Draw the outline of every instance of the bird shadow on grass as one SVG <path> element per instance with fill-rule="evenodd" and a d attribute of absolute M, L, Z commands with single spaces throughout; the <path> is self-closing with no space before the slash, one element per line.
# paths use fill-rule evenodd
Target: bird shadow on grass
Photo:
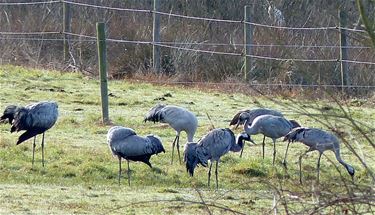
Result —
<path fill-rule="evenodd" d="M 251 168 L 243 168 L 239 169 L 235 169 L 234 172 L 238 174 L 245 175 L 253 177 L 263 177 L 267 176 L 267 173 L 263 172 L 262 170 Z"/>
<path fill-rule="evenodd" d="M 167 175 L 167 172 L 157 167 L 152 167 L 151 170 L 156 173 L 163 175 Z"/>

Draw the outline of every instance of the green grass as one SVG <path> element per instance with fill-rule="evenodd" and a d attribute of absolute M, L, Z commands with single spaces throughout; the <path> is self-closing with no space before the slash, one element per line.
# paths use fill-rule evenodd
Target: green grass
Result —
<path fill-rule="evenodd" d="M 297 143 L 292 144 L 288 155 L 289 167 L 286 172 L 281 164 L 286 144 L 279 140 L 277 144 L 277 164 L 272 167 L 272 150 L 271 139 L 267 140 L 265 160 L 261 159 L 261 135 L 253 136 L 254 140 L 259 144 L 255 146 L 246 145 L 243 158 L 239 158 L 239 154 L 229 153 L 222 158 L 219 170 L 219 191 L 207 188 L 207 168 L 197 168 L 194 178 L 189 177 L 183 164 L 170 165 L 171 154 L 171 144 L 175 135 L 173 129 L 163 124 L 143 123 L 144 114 L 168 92 L 172 95 L 162 102 L 186 107 L 198 115 L 199 126 L 195 139 L 197 140 L 212 128 L 211 121 L 215 127 L 227 127 L 232 116 L 240 109 L 261 106 L 277 109 L 306 126 L 324 128 L 318 120 L 328 121 L 331 126 L 343 132 L 345 138 L 366 162 L 370 169 L 374 171 L 374 150 L 354 128 L 348 126 L 348 121 L 330 115 L 342 115 L 339 106 L 333 102 L 276 98 L 270 99 L 265 97 L 235 93 L 227 93 L 204 89 L 120 81 L 109 81 L 110 118 L 114 125 L 120 125 L 133 128 L 139 135 L 156 134 L 162 138 L 166 153 L 151 157 L 154 168 L 150 169 L 142 163 L 131 163 L 132 184 L 129 188 L 127 184 L 126 164 L 121 185 L 117 185 L 118 160 L 113 158 L 106 143 L 106 132 L 111 127 L 101 124 L 101 114 L 99 82 L 76 73 L 62 73 L 54 71 L 35 70 L 11 66 L 0 66 L 1 87 L 0 92 L 0 109 L 10 104 L 24 105 L 41 100 L 54 100 L 58 102 L 60 115 L 57 123 L 46 135 L 46 168 L 41 167 L 41 147 L 37 144 L 35 168 L 31 168 L 32 149 L 30 140 L 18 146 L 14 145 L 20 134 L 9 133 L 9 124 L 0 124 L 0 213 L 51 213 L 55 214 L 78 213 L 116 213 L 137 214 L 141 213 L 154 214 L 168 213 L 189 214 L 203 213 L 207 211 L 204 205 L 194 203 L 201 201 L 198 190 L 206 202 L 250 214 L 269 213 L 272 206 L 273 194 L 272 187 L 283 187 L 306 201 L 311 201 L 310 191 L 314 189 L 317 153 L 312 153 L 303 160 L 304 187 L 298 184 L 298 156 L 307 149 L 304 145 Z M 335 161 L 333 153 L 327 152 L 321 163 L 321 189 L 334 190 L 335 193 L 346 193 L 342 185 L 351 180 L 345 169 Z M 364 100 L 360 105 L 356 101 L 344 106 L 373 140 L 375 110 Z M 368 172 L 354 155 L 342 143 L 342 158 L 356 168 L 355 184 L 364 185 L 372 184 Z M 222 208 L 209 206 L 216 213 L 225 213 Z M 318 114 L 317 119 L 298 113 Z M 184 132 L 180 139 L 183 143 L 186 139 Z M 292 206 L 297 212 L 300 206 L 296 204 Z M 281 212 L 284 208 L 279 204 L 278 208 Z M 206 113 L 212 118 L 210 123 Z"/>

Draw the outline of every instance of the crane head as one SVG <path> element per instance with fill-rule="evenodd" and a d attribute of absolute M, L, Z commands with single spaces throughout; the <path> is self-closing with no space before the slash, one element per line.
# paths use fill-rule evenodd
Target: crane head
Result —
<path fill-rule="evenodd" d="M 14 118 L 19 108 L 20 107 L 18 107 L 14 105 L 10 105 L 6 107 L 4 111 L 2 116 L 0 118 L 0 123 L 6 123 L 6 121 L 8 121 L 10 125 L 11 124 L 12 124 Z"/>
<path fill-rule="evenodd" d="M 348 172 L 352 177 L 353 178 L 355 173 L 355 169 L 351 166 L 349 165 L 347 165 L 345 166 Z"/>
<path fill-rule="evenodd" d="M 237 136 L 237 141 L 236 141 L 238 145 L 241 145 L 241 149 L 242 148 L 244 144 L 243 140 L 244 142 L 245 140 L 250 142 L 254 144 L 255 145 L 257 144 L 250 138 L 252 137 L 245 132 L 243 132 L 238 135 Z"/>

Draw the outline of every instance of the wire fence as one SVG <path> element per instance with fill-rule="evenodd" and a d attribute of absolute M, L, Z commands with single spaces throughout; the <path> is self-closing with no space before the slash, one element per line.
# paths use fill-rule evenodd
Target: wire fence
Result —
<path fill-rule="evenodd" d="M 281 44 L 265 44 L 225 43 L 214 43 L 205 41 L 199 42 L 160 41 L 129 40 L 114 38 L 107 38 L 106 41 L 113 43 L 126 44 L 149 45 L 181 51 L 192 52 L 215 55 L 220 55 L 240 57 L 248 57 L 252 59 L 257 59 L 273 61 L 298 62 L 307 62 L 314 63 L 329 62 L 338 63 L 343 62 L 351 64 L 357 64 L 370 66 L 375 65 L 375 62 L 352 59 L 341 59 L 340 56 L 336 58 L 289 58 L 274 56 L 269 56 L 243 53 L 242 47 L 265 48 L 312 49 L 326 49 L 337 50 L 341 49 L 354 50 L 368 50 L 372 51 L 374 47 L 355 45 L 351 46 L 327 45 Z M 80 7 L 88 7 L 98 9 L 125 12 L 148 14 L 158 14 L 158 15 L 183 19 L 222 23 L 237 24 L 246 24 L 254 27 L 258 27 L 274 29 L 279 29 L 285 31 L 330 31 L 339 32 L 343 30 L 359 34 L 364 37 L 367 37 L 366 31 L 344 27 L 336 26 L 308 27 L 298 27 L 276 26 L 238 20 L 222 19 L 190 16 L 177 14 L 170 12 L 169 13 L 147 9 L 138 9 L 114 7 L 64 0 L 59 0 L 55 1 L 21 2 L 4 3 L 0 3 L 0 6 L 40 5 L 51 4 L 65 4 Z M 87 35 L 80 33 L 66 32 L 62 31 L 18 32 L 12 32 L 0 31 L 0 41 L 10 40 L 29 41 L 65 41 L 68 35 L 70 42 L 97 42 L 96 35 Z M 315 87 L 319 86 L 324 87 L 343 87 L 372 88 L 373 86 L 358 85 L 354 86 L 332 85 L 328 84 L 318 85 L 312 84 L 308 85 L 302 84 L 282 84 L 287 87 Z M 217 47 L 238 47 L 239 51 L 234 52 L 211 50 Z M 45 36 L 55 36 L 55 38 L 45 38 Z M 204 48 L 195 48 L 198 46 Z M 270 86 L 270 83 L 265 84 Z M 279 87 L 279 84 L 274 85 Z"/>
<path fill-rule="evenodd" d="M 118 43 L 137 44 L 156 45 L 162 47 L 187 51 L 199 52 L 200 53 L 215 54 L 233 56 L 245 56 L 242 52 L 235 53 L 214 51 L 181 47 L 177 45 L 202 45 L 199 43 L 189 43 L 169 42 L 137 41 L 127 40 L 107 38 L 106 40 L 109 42 Z M 350 63 L 370 65 L 375 65 L 375 62 L 368 62 L 352 60 L 330 59 L 309 59 L 287 58 L 282 58 L 266 56 L 250 55 L 245 55 L 248 57 L 259 59 L 281 61 L 309 62 L 338 62 L 342 61 Z M 75 41 L 96 42 L 97 40 L 96 36 L 87 35 L 64 32 L 0 32 L 0 35 L 49 35 L 53 34 L 62 35 L 67 35 L 77 37 L 84 38 L 86 39 L 70 39 L 70 41 Z M 373 47 L 365 46 L 346 46 L 342 47 L 338 46 L 313 46 L 281 45 L 261 45 L 248 44 L 248 46 L 259 47 L 282 47 L 305 48 L 331 48 L 362 49 L 370 49 Z M 64 41 L 64 38 L 53 38 L 55 39 L 44 38 L 6 37 L 2 37 L 0 39 L 7 40 L 21 40 L 54 41 Z M 202 44 L 209 46 L 215 46 L 220 45 L 233 46 L 233 44 Z M 235 44 L 238 46 L 243 46 L 247 44 Z"/>

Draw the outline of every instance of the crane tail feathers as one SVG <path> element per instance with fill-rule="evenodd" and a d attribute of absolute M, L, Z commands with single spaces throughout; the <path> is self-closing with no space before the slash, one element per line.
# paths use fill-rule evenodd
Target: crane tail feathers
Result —
<path fill-rule="evenodd" d="M 239 112 L 235 114 L 231 121 L 229 125 L 232 126 L 232 125 L 236 125 L 240 119 L 239 115 L 240 117 L 240 114 L 244 111 L 239 111 Z"/>
<path fill-rule="evenodd" d="M 20 136 L 16 144 L 17 145 L 18 145 L 27 140 L 41 133 L 40 131 L 36 130 L 29 130 L 27 131 Z"/>

